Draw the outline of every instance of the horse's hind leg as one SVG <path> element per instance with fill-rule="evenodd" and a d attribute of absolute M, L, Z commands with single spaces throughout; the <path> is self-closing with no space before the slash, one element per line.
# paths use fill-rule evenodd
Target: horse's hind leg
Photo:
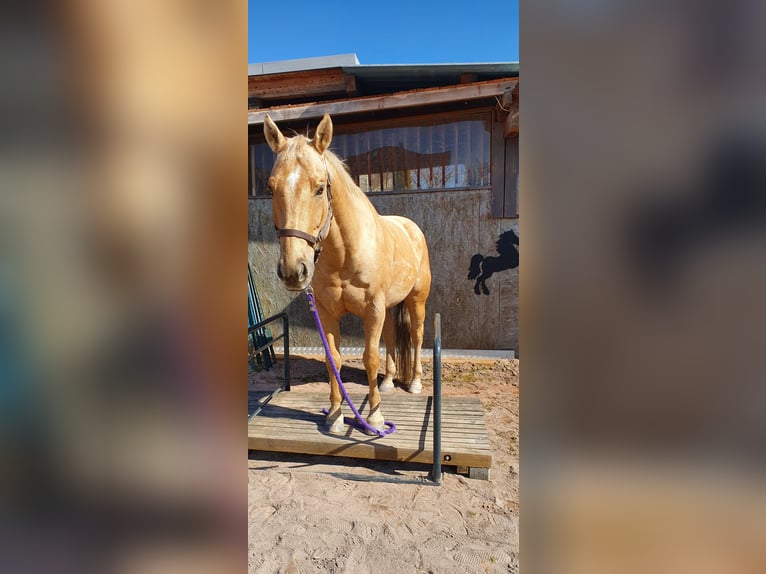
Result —
<path fill-rule="evenodd" d="M 394 322 L 390 311 L 386 311 L 386 314 L 383 329 L 383 337 L 385 342 L 386 352 L 386 363 L 385 376 L 379 387 L 380 392 L 387 392 L 394 389 L 394 384 L 393 380 L 396 373 L 396 364 L 394 355 L 395 341 Z"/>
<path fill-rule="evenodd" d="M 478 295 L 480 295 L 480 288 L 485 295 L 489 295 L 489 290 L 486 285 L 486 280 L 490 278 L 493 274 L 493 271 L 489 270 L 490 271 L 483 271 L 481 275 L 477 277 L 474 291 Z"/>
<path fill-rule="evenodd" d="M 326 419 L 327 430 L 332 434 L 341 434 L 345 432 L 345 425 L 341 408 L 341 401 L 342 399 L 339 386 L 329 361 L 325 359 L 327 369 L 330 383 L 330 407 Z M 325 311 L 318 304 L 318 309 L 321 322 L 330 348 L 330 352 L 339 373 L 341 368 L 341 358 L 339 350 L 340 346 L 339 330 L 339 319 L 335 318 Z"/>
<path fill-rule="evenodd" d="M 421 352 L 424 334 L 424 329 L 426 309 L 426 300 L 429 292 L 412 295 L 406 301 L 407 308 L 410 316 L 410 334 L 414 351 L 413 364 L 413 376 L 412 380 L 409 384 L 408 391 L 415 394 L 420 393 L 422 389 L 422 369 Z"/>

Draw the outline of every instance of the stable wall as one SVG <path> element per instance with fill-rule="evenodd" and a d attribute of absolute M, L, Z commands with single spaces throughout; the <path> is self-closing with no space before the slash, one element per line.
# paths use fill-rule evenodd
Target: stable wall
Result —
<path fill-rule="evenodd" d="M 442 347 L 456 349 L 511 349 L 519 353 L 518 318 L 518 267 L 493 274 L 486 282 L 490 295 L 474 293 L 474 281 L 467 279 L 471 259 L 476 253 L 498 257 L 495 244 L 500 234 L 511 229 L 518 235 L 518 219 L 498 219 L 490 217 L 492 191 L 488 190 L 452 190 L 398 194 L 373 194 L 369 196 L 379 213 L 403 215 L 412 219 L 421 227 L 428 242 L 433 280 L 427 310 L 424 348 L 433 345 L 433 315 L 438 311 L 442 317 Z M 321 345 L 304 295 L 290 292 L 283 288 L 276 275 L 279 248 L 272 218 L 270 198 L 249 199 L 248 253 L 254 281 L 266 316 L 286 310 L 290 320 L 290 345 L 300 347 Z M 341 345 L 345 347 L 363 347 L 361 320 L 348 315 L 341 322 Z"/>

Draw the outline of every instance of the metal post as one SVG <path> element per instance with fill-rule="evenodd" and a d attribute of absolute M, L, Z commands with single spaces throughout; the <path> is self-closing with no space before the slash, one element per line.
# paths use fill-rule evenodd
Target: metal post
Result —
<path fill-rule="evenodd" d="M 434 407 L 433 418 L 433 466 L 432 477 L 433 481 L 436 485 L 440 485 L 441 481 L 441 460 L 442 456 L 441 451 L 441 327 L 440 314 L 436 313 L 434 319 L 433 373 L 433 403 Z"/>
<path fill-rule="evenodd" d="M 289 322 L 286 313 L 283 317 L 283 326 L 284 342 L 283 346 L 284 350 L 284 358 L 285 364 L 284 369 L 284 382 L 283 386 L 285 391 L 291 391 L 290 374 L 290 367 L 289 344 Z"/>

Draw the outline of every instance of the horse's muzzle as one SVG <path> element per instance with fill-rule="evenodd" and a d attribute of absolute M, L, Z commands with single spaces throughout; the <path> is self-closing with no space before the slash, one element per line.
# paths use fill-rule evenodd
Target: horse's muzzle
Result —
<path fill-rule="evenodd" d="M 286 265 L 283 259 L 280 259 L 277 268 L 277 276 L 283 283 L 288 290 L 295 291 L 300 291 L 305 289 L 310 284 L 313 274 L 313 263 L 305 261 L 301 261 L 294 265 Z"/>

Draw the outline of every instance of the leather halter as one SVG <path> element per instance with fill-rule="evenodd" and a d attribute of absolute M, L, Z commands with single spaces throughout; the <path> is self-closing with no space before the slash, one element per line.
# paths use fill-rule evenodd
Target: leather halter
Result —
<path fill-rule="evenodd" d="M 284 237 L 294 237 L 302 239 L 309 243 L 314 249 L 314 262 L 316 263 L 322 248 L 320 243 L 328 236 L 333 216 L 332 205 L 331 180 L 325 156 L 323 156 L 326 171 L 327 181 L 326 191 L 328 200 L 328 212 L 324 223 L 316 236 L 300 230 L 291 228 L 280 228 L 275 225 L 277 238 Z"/>

